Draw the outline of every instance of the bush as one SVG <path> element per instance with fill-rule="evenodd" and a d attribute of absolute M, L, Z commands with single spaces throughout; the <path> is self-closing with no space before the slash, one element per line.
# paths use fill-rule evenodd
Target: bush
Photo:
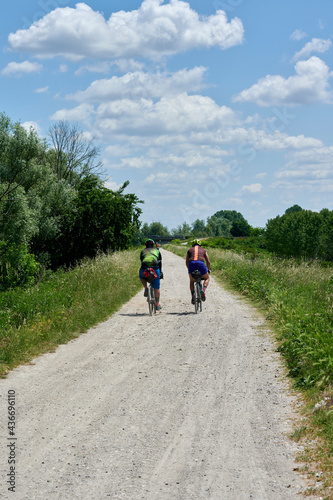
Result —
<path fill-rule="evenodd" d="M 0 290 L 6 290 L 6 289 L 18 286 L 27 286 L 31 285 L 35 282 L 40 270 L 40 266 L 36 261 L 34 255 L 30 254 L 27 248 L 24 244 L 18 245 L 11 243 L 0 242 Z"/>

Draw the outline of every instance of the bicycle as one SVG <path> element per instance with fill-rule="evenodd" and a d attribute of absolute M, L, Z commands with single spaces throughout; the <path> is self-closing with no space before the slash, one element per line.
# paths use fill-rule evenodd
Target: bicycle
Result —
<path fill-rule="evenodd" d="M 196 270 L 191 273 L 191 275 L 194 281 L 194 292 L 193 296 L 194 300 L 195 313 L 198 313 L 198 311 L 202 312 L 202 286 L 201 282 L 203 278 L 201 273 L 197 270 Z"/>
<path fill-rule="evenodd" d="M 147 282 L 148 283 L 147 292 L 147 299 L 150 317 L 154 312 L 155 315 L 156 311 L 156 304 L 155 291 L 152 285 L 153 282 L 157 275 L 156 274 L 152 268 L 148 268 L 145 272 L 144 274 L 144 278 Z"/>

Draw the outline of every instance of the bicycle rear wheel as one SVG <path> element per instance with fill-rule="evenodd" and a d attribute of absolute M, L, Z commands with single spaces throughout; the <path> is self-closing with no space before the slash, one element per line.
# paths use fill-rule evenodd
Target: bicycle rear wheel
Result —
<path fill-rule="evenodd" d="M 149 313 L 150 317 L 154 312 L 155 315 L 156 311 L 156 304 L 155 293 L 153 288 L 150 284 L 148 287 L 148 297 L 147 299 L 148 303 Z"/>

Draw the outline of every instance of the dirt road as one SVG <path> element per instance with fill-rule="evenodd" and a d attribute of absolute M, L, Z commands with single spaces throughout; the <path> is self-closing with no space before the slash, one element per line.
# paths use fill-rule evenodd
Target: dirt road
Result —
<path fill-rule="evenodd" d="M 79 338 L 36 360 L 35 365 L 21 367 L 0 382 L 1 406 L 1 467 L 0 497 L 15 499 L 63 499 L 197 500 L 288 499 L 304 498 L 305 480 L 295 472 L 294 454 L 297 448 L 286 437 L 292 426 L 294 397 L 283 380 L 284 371 L 269 334 L 261 332 L 260 321 L 245 303 L 226 292 L 212 280 L 202 314 L 195 315 L 189 300 L 188 280 L 184 260 L 162 249 L 165 278 L 162 282 L 161 304 L 165 307 L 154 317 L 149 317 L 147 305 L 141 292 L 123 307 L 117 314 Z M 15 433 L 16 440 L 8 439 L 7 391 L 15 391 L 16 424 Z M 8 491 L 9 458 L 14 459 L 15 493 Z"/>

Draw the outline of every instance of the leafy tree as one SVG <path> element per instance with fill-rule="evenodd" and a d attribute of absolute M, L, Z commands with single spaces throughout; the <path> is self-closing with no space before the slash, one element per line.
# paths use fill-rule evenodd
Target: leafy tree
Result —
<path fill-rule="evenodd" d="M 286 208 L 285 214 L 288 214 L 302 211 L 303 209 L 298 205 L 296 204 L 291 207 L 287 209 Z"/>
<path fill-rule="evenodd" d="M 172 229 L 171 233 L 172 235 L 176 235 L 189 236 L 191 232 L 191 227 L 188 223 L 184 222 L 182 224 L 177 226 L 176 228 Z"/>
<path fill-rule="evenodd" d="M 246 220 L 235 220 L 232 224 L 232 226 L 230 230 L 231 235 L 235 237 L 243 237 L 250 236 L 251 231 L 251 227 L 247 222 Z"/>
<path fill-rule="evenodd" d="M 207 236 L 207 232 L 206 225 L 204 220 L 203 220 L 198 219 L 193 222 L 192 227 L 191 234 L 192 236 L 201 237 Z"/>
<path fill-rule="evenodd" d="M 105 252 L 109 250 L 121 250 L 129 247 L 139 225 L 139 217 L 142 210 L 137 206 L 140 201 L 134 194 L 123 194 L 124 189 L 128 186 L 129 182 L 125 182 L 119 190 L 113 191 L 106 188 L 100 179 L 94 176 L 88 176 L 81 181 L 78 187 L 78 194 L 72 209 L 63 219 L 62 231 L 51 253 L 53 257 L 53 265 L 58 265 L 63 263 L 68 265 L 80 260 L 84 257 L 94 257 L 100 251 Z"/>
<path fill-rule="evenodd" d="M 237 221 L 244 221 L 245 219 L 243 215 L 241 213 L 234 210 L 223 210 L 216 212 L 212 217 L 218 218 L 222 218 L 227 219 L 232 222 Z"/>
<path fill-rule="evenodd" d="M 161 222 L 157 222 L 155 221 L 150 224 L 146 223 L 144 223 L 141 230 L 143 238 L 144 238 L 155 235 L 162 236 L 169 236 L 170 234 L 168 229 L 165 225 L 164 227 Z"/>

